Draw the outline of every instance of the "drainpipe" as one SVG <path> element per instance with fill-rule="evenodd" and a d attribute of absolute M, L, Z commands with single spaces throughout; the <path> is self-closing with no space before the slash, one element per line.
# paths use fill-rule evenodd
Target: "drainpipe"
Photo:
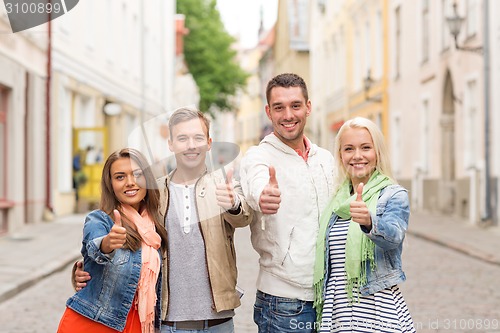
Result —
<path fill-rule="evenodd" d="M 482 221 L 490 225 L 493 221 L 492 206 L 492 193 L 490 167 L 490 71 L 489 38 L 489 0 L 484 0 L 483 9 L 483 16 L 484 23 L 483 28 L 484 40 L 483 44 L 484 76 L 484 110 L 485 114 L 484 116 L 485 160 L 485 215 Z"/>
<path fill-rule="evenodd" d="M 52 36 L 51 13 L 49 13 L 48 28 L 47 60 L 47 68 L 46 91 L 46 157 L 46 176 L 45 174 L 46 182 L 45 209 L 44 208 L 43 218 L 45 221 L 49 221 L 53 219 L 53 209 L 51 201 L 51 131 L 51 77 L 52 65 L 51 61 L 52 51 Z M 53 2 L 49 0 L 49 4 Z"/>

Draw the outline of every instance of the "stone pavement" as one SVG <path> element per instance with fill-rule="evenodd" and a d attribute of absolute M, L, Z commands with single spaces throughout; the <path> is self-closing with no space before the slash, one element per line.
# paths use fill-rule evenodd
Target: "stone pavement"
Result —
<path fill-rule="evenodd" d="M 41 222 L 29 224 L 17 233 L 0 237 L 0 303 L 53 273 L 68 267 L 67 265 L 80 257 L 81 235 L 85 215 L 72 215 L 57 218 L 52 222 Z M 498 249 L 500 242 L 500 227 L 483 228 L 470 225 L 464 220 L 451 217 L 412 213 L 409 232 L 411 234 L 466 254 L 470 256 L 495 265 L 500 265 L 500 253 Z M 245 291 L 245 295 L 242 300 L 242 305 L 236 312 L 235 325 L 238 329 L 237 332 L 255 332 L 255 327 L 252 318 L 255 289 L 255 282 L 258 266 L 258 257 L 251 247 L 249 237 L 250 232 L 247 228 L 237 230 L 235 239 L 239 270 L 239 284 Z"/>
<path fill-rule="evenodd" d="M 467 220 L 450 216 L 445 216 L 416 213 L 411 212 L 410 223 L 408 233 L 416 236 L 455 250 L 492 264 L 500 265 L 500 227 L 496 226 L 488 227 L 483 227 L 470 224 Z"/>
<path fill-rule="evenodd" d="M 51 222 L 39 222 L 27 225 L 17 232 L 0 237 L 0 302 L 12 297 L 24 289 L 36 283 L 45 277 L 65 267 L 71 262 L 80 257 L 82 230 L 85 215 L 71 215 L 58 218 Z"/>

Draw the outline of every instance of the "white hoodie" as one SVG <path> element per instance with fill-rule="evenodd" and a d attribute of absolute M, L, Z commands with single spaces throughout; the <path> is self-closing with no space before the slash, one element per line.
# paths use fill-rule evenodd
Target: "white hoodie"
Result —
<path fill-rule="evenodd" d="M 257 212 L 251 225 L 253 247 L 260 255 L 260 269 L 257 284 L 257 289 L 270 295 L 308 301 L 313 301 L 313 273 L 315 257 L 315 249 L 320 215 L 326 206 L 333 190 L 333 157 L 330 152 L 311 143 L 307 162 L 293 149 L 285 144 L 272 133 L 264 138 L 258 146 L 250 148 L 241 161 L 241 185 L 248 204 Z M 276 168 L 276 177 L 281 194 L 280 208 L 275 215 L 265 215 L 265 230 L 262 230 L 261 213 L 259 205 L 260 196 L 269 179 L 269 165 Z"/>

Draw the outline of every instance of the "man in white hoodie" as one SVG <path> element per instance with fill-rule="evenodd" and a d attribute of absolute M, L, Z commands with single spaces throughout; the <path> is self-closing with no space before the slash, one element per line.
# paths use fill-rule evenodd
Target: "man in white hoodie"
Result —
<path fill-rule="evenodd" d="M 266 89 L 267 104 L 265 108 L 267 116 L 272 122 L 273 132 L 265 137 L 258 146 L 250 148 L 241 161 L 241 184 L 248 203 L 256 212 L 255 218 L 251 225 L 253 247 L 260 255 L 259 263 L 260 267 L 257 283 L 257 292 L 254 310 L 254 320 L 258 327 L 259 333 L 314 332 L 316 315 L 313 306 L 313 272 L 319 217 L 333 192 L 333 157 L 331 153 L 310 142 L 303 133 L 307 118 L 311 112 L 311 104 L 304 79 L 295 74 L 286 73 L 278 75 L 270 80 Z"/>

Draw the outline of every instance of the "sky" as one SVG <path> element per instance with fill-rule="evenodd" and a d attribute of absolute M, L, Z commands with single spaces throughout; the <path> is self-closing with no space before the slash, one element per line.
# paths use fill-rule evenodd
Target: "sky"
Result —
<path fill-rule="evenodd" d="M 260 24 L 260 8 L 263 7 L 264 23 L 264 29 L 269 30 L 275 22 L 277 14 L 277 4 L 278 0 L 217 0 L 217 7 L 221 15 L 222 20 L 228 32 L 232 35 L 240 38 L 241 45 L 245 48 L 251 48 L 257 45 L 258 39 L 258 31 Z"/>

